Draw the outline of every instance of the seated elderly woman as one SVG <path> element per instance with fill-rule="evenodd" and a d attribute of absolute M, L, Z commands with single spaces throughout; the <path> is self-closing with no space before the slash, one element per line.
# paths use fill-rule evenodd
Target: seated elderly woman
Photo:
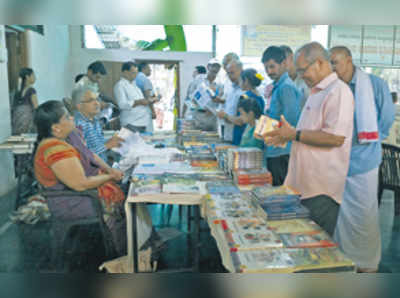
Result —
<path fill-rule="evenodd" d="M 34 158 L 34 170 L 37 180 L 45 189 L 54 190 L 68 190 L 82 191 L 96 189 L 104 210 L 106 224 L 111 230 L 115 247 L 121 256 L 126 250 L 125 216 L 123 211 L 124 193 L 114 182 L 121 180 L 123 175 L 121 171 L 111 168 L 100 158 L 86 147 L 80 133 L 75 129 L 74 120 L 68 113 L 60 101 L 49 101 L 40 105 L 35 112 L 34 121 L 36 125 L 38 134 Z M 55 199 L 49 198 L 48 203 L 52 215 L 62 219 L 76 219 L 83 218 L 93 215 L 94 211 L 89 198 L 83 195 L 76 197 L 63 197 Z"/>

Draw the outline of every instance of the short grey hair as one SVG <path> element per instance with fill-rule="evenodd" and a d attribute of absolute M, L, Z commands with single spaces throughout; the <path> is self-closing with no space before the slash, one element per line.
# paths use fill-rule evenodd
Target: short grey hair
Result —
<path fill-rule="evenodd" d="M 228 63 L 229 61 L 229 63 L 234 60 L 240 60 L 239 56 L 235 53 L 233 52 L 229 52 L 231 53 L 227 53 L 224 57 L 222 61 L 223 66 L 224 65 Z"/>
<path fill-rule="evenodd" d="M 311 63 L 315 61 L 318 58 L 329 62 L 330 61 L 330 57 L 329 53 L 320 43 L 316 42 L 312 42 L 304 45 L 298 49 L 296 50 L 295 57 L 295 61 L 297 60 L 300 55 L 304 53 L 304 58 L 305 58 L 307 62 Z"/>
<path fill-rule="evenodd" d="M 79 103 L 80 104 L 86 93 L 89 91 L 93 92 L 93 90 L 88 87 L 84 86 L 79 86 L 72 91 L 72 104 L 75 109 Z"/>
<path fill-rule="evenodd" d="M 243 69 L 243 64 L 240 60 L 234 59 L 232 60 L 231 60 L 229 64 L 226 66 L 229 67 L 231 65 L 237 65 L 235 66 L 241 69 Z"/>

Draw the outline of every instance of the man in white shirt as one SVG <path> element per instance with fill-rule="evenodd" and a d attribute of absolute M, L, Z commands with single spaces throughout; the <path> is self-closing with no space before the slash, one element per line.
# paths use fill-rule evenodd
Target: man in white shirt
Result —
<path fill-rule="evenodd" d="M 120 117 L 121 127 L 129 124 L 140 127 L 145 127 L 146 132 L 153 132 L 151 105 L 154 102 L 145 98 L 142 92 L 135 83 L 135 79 L 138 73 L 138 66 L 133 62 L 126 62 L 122 64 L 122 69 L 121 79 L 114 85 L 114 95 L 121 112 Z"/>
<path fill-rule="evenodd" d="M 227 67 L 227 73 L 231 82 L 231 87 L 226 94 L 226 100 L 223 105 L 223 108 L 217 114 L 218 118 L 224 121 L 221 127 L 222 136 L 225 141 L 232 142 L 234 141 L 234 128 L 235 124 L 230 120 L 229 116 L 237 116 L 237 108 L 240 96 L 244 93 L 240 88 L 239 81 L 240 75 L 243 69 L 243 63 L 237 60 L 232 60 Z"/>

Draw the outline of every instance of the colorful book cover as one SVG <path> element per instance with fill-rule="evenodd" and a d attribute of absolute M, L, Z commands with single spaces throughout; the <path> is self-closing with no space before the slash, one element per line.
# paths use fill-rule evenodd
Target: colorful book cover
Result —
<path fill-rule="evenodd" d="M 162 192 L 161 185 L 161 181 L 159 180 L 155 180 L 148 179 L 144 180 L 138 180 L 134 182 L 132 182 L 133 186 L 133 190 L 134 194 L 138 195 L 149 194 L 153 194 L 160 193 Z"/>
<path fill-rule="evenodd" d="M 268 228 L 276 233 L 280 234 L 285 233 L 303 233 L 313 231 L 322 230 L 316 223 L 309 219 L 292 219 L 288 220 L 269 220 L 268 223 Z"/>
<path fill-rule="evenodd" d="M 273 131 L 274 129 L 279 127 L 279 121 L 276 120 L 269 117 L 265 115 L 261 115 L 261 116 L 257 121 L 256 126 L 254 130 L 254 137 L 259 138 L 263 138 L 264 135 L 269 132 Z"/>
<path fill-rule="evenodd" d="M 295 232 L 278 234 L 283 243 L 285 247 L 290 248 L 300 248 L 323 247 L 335 247 L 339 245 L 333 241 L 327 233 L 321 230 L 314 230 L 316 231 L 302 232 Z"/>
<path fill-rule="evenodd" d="M 226 239 L 231 250 L 245 250 L 269 248 L 276 248 L 283 247 L 282 242 L 277 234 L 267 229 L 267 222 L 256 218 L 239 218 L 237 219 L 226 219 L 219 221 L 225 233 Z"/>
<path fill-rule="evenodd" d="M 200 193 L 200 188 L 196 180 L 188 178 L 182 177 L 169 176 L 165 178 L 164 178 L 162 182 L 162 191 L 165 193 L 196 193 L 196 194 Z"/>
<path fill-rule="evenodd" d="M 194 167 L 212 168 L 217 168 L 218 166 L 218 165 L 217 161 L 211 160 L 192 160 L 191 162 L 191 166 Z"/>
<path fill-rule="evenodd" d="M 305 207 L 303 205 L 299 204 L 300 205 L 283 206 L 279 206 L 265 207 L 261 206 L 265 211 L 267 213 L 269 221 L 270 220 L 288 219 L 299 218 L 308 218 L 310 214 L 309 210 Z"/>
<path fill-rule="evenodd" d="M 235 272 L 240 273 L 290 273 L 294 271 L 295 265 L 295 261 L 291 257 L 286 251 L 285 249 L 265 249 L 261 250 L 253 250 L 243 251 L 239 250 L 231 252 L 232 261 L 234 268 Z"/>
<path fill-rule="evenodd" d="M 295 262 L 295 267 L 294 272 L 343 272 L 347 271 L 354 272 L 355 267 L 353 262 L 348 258 L 336 247 L 329 247 L 327 248 L 309 248 L 287 249 L 286 250 L 291 258 Z"/>
<path fill-rule="evenodd" d="M 304 272 L 354 272 L 355 267 L 353 262 L 349 259 L 336 247 L 331 247 L 327 248 L 291 248 L 271 249 L 257 250 L 239 251 L 231 252 L 232 261 L 236 272 L 241 273 L 289 273 L 296 272 L 300 273 Z"/>
<path fill-rule="evenodd" d="M 206 184 L 207 190 L 208 190 L 210 194 L 230 194 L 228 193 L 235 194 L 240 194 L 240 191 L 232 182 L 228 181 L 219 181 L 217 182 L 210 182 Z"/>
<path fill-rule="evenodd" d="M 288 207 L 292 206 L 296 206 L 300 204 L 300 196 L 298 195 L 273 195 L 263 198 L 258 198 L 258 202 L 259 202 L 261 206 L 267 208 L 275 206 L 280 207 L 284 207 L 288 206 Z"/>
<path fill-rule="evenodd" d="M 268 186 L 258 187 L 254 189 L 253 188 L 253 193 L 258 199 L 266 198 L 272 195 L 282 195 L 297 194 L 296 192 L 287 186 L 283 185 L 281 186 Z"/>

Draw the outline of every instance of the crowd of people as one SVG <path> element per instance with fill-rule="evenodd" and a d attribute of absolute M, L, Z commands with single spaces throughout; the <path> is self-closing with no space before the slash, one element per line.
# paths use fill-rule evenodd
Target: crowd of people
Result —
<path fill-rule="evenodd" d="M 147 63 L 136 64 L 130 61 L 122 64 L 121 78 L 114 86 L 114 98 L 109 98 L 100 92 L 101 79 L 108 73 L 102 62 L 98 61 L 89 64 L 86 74 L 80 74 L 75 77 L 75 84 L 69 101 L 47 101 L 39 105 L 35 89 L 33 88 L 36 78 L 32 69 L 24 68 L 20 70 L 21 85 L 15 97 L 12 108 L 12 134 L 34 133 L 38 135 L 33 154 L 33 168 L 36 179 L 43 188 L 49 190 L 72 190 L 80 192 L 88 190 L 97 190 L 98 196 L 103 208 L 104 219 L 112 234 L 115 248 L 118 255 L 126 255 L 126 225 L 123 205 L 127 194 L 121 188 L 120 182 L 123 177 L 123 172 L 110 166 L 116 155 L 111 149 L 121 146 L 124 140 L 116 134 L 106 141 L 103 130 L 117 109 L 121 126 L 130 125 L 144 132 L 152 132 L 155 115 L 153 104 L 159 101 L 161 96 L 155 94 L 150 78 L 151 70 Z M 49 198 L 48 205 L 52 215 L 62 219 L 78 219 L 92 216 L 94 212 L 90 197 L 83 195 L 71 197 L 67 196 L 55 199 Z M 150 235 L 140 235 L 140 239 L 148 239 Z"/>
<path fill-rule="evenodd" d="M 228 53 L 221 62 L 227 78 L 218 94 L 211 97 L 213 102 L 218 105 L 216 112 L 219 133 L 224 140 L 235 145 L 256 147 L 264 149 L 266 166 L 272 175 L 274 185 L 287 185 L 301 193 L 303 203 L 310 211 L 312 218 L 338 242 L 340 247 L 356 264 L 359 272 L 377 272 L 381 254 L 381 243 L 378 216 L 378 172 L 382 157 L 381 142 L 388 137 L 395 116 L 396 108 L 387 83 L 382 79 L 354 65 L 350 49 L 341 45 L 326 50 L 320 43 L 312 42 L 297 49 L 295 53 L 286 45 L 267 47 L 260 59 L 272 83 L 265 86 L 261 96 L 257 88 L 263 79 L 262 75 L 253 69 L 243 69 L 243 64 L 235 53 Z M 261 113 L 280 122 L 279 127 L 265 135 L 262 141 L 255 138 L 253 134 L 255 124 Z M 193 94 L 201 83 L 207 79 L 207 71 L 195 75 L 186 97 L 186 117 L 201 108 L 194 103 Z M 206 70 L 199 65 L 196 70 Z"/>
<path fill-rule="evenodd" d="M 218 130 L 222 139 L 237 146 L 261 148 L 265 154 L 265 163 L 273 178 L 273 185 L 286 184 L 302 194 L 302 203 L 310 210 L 311 218 L 329 233 L 339 244 L 341 248 L 356 264 L 360 272 L 375 272 L 380 261 L 381 249 L 378 215 L 378 169 L 382 159 L 381 143 L 389 134 L 395 115 L 394 99 L 386 82 L 354 65 L 350 49 L 339 45 L 328 50 L 318 43 L 312 42 L 297 49 L 295 53 L 287 46 L 269 46 L 259 59 L 272 83 L 259 90 L 264 77 L 254 69 L 244 67 L 237 54 L 228 52 L 221 63 L 214 58 L 205 66 L 196 66 L 184 103 L 183 116 L 194 120 L 199 129 Z M 112 148 L 119 147 L 124 140 L 115 135 L 108 140 L 104 139 L 103 128 L 118 109 L 121 126 L 131 125 L 147 132 L 153 132 L 154 106 L 162 97 L 155 92 L 149 77 L 152 71 L 147 63 L 126 62 L 122 64 L 120 80 L 113 87 L 114 99 L 100 94 L 99 84 L 107 72 L 103 64 L 97 61 L 88 66 L 87 73 L 78 75 L 72 93 L 71 116 L 61 101 L 48 101 L 38 106 L 38 99 L 33 85 L 36 79 L 33 69 L 25 68 L 20 71 L 21 85 L 13 104 L 12 125 L 14 134 L 37 132 L 38 137 L 34 153 L 34 169 L 37 180 L 45 189 L 72 189 L 78 191 L 97 189 L 107 217 L 106 222 L 113 232 L 115 244 L 120 254 L 125 252 L 124 216 L 122 206 L 125 195 L 118 185 L 124 173 L 109 166 Z M 52 213 L 63 218 L 85 217 L 91 214 L 90 199 L 83 196 L 48 202 Z M 280 122 L 279 127 L 263 136 L 267 140 L 254 138 L 255 124 L 262 114 Z M 192 97 L 202 83 L 208 90 L 212 101 L 206 106 L 200 107 Z M 222 68 L 226 73 L 226 80 L 218 83 L 216 78 Z"/>

